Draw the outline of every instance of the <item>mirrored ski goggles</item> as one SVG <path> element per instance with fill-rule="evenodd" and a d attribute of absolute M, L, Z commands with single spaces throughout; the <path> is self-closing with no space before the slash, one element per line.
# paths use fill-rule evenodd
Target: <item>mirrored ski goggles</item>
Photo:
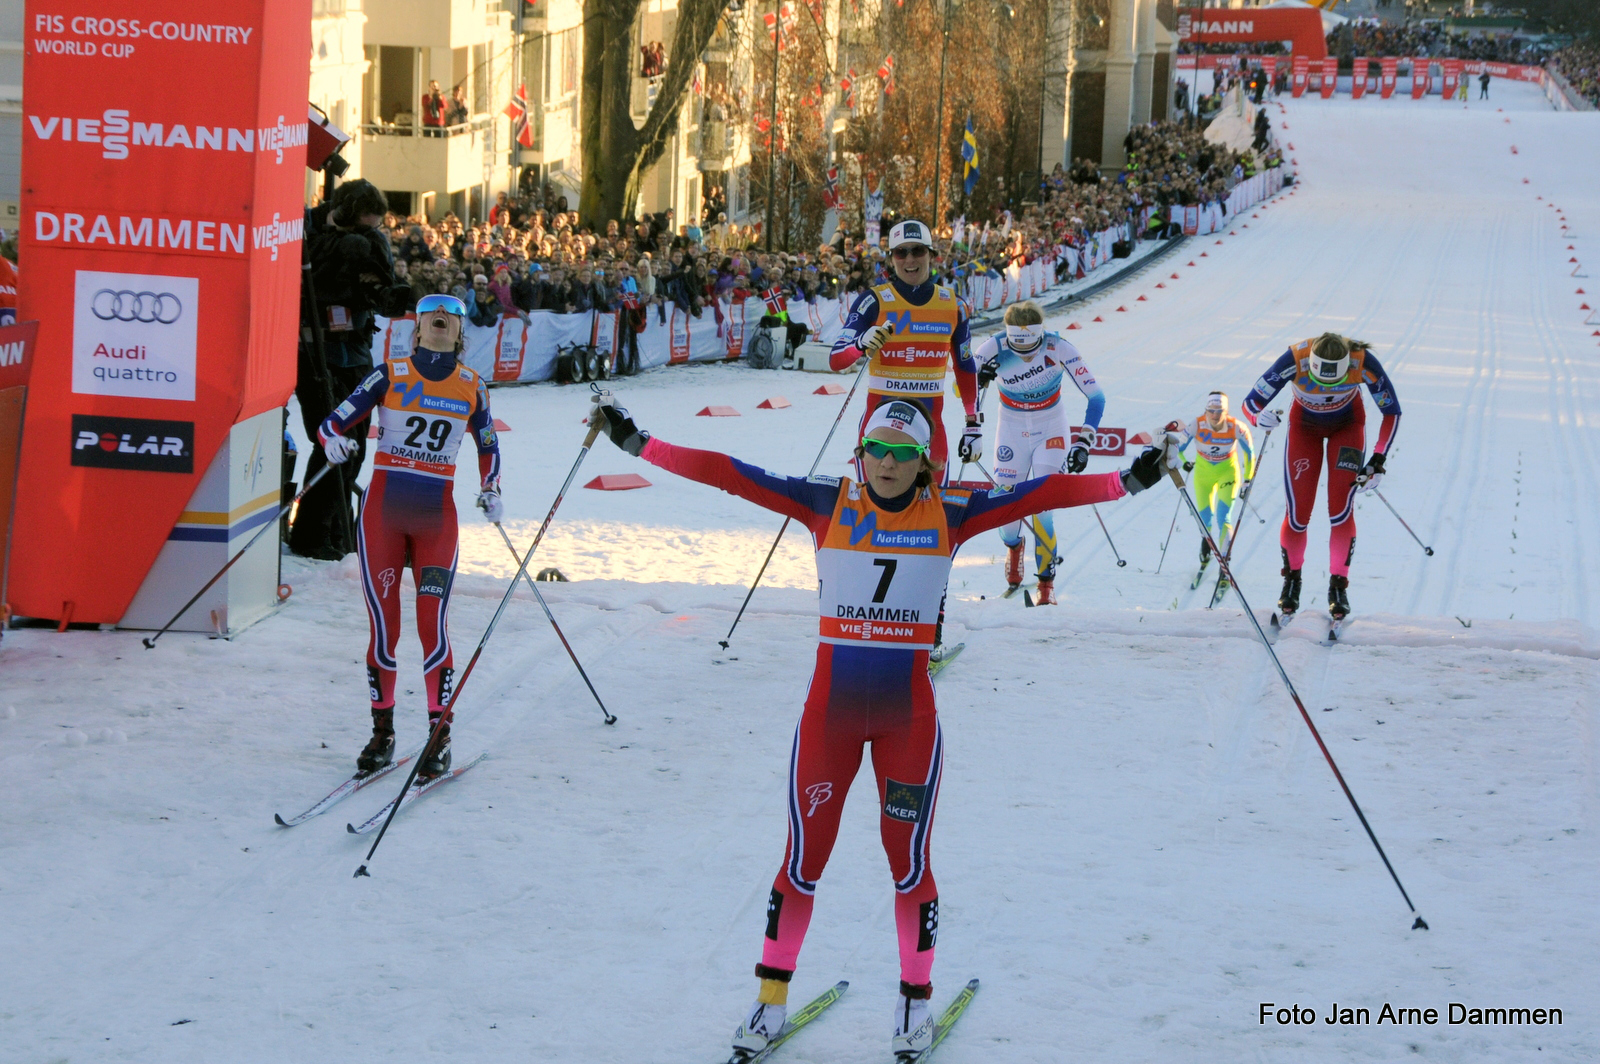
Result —
<path fill-rule="evenodd" d="M 436 294 L 426 296 L 419 300 L 416 306 L 416 313 L 419 317 L 424 314 L 438 310 L 461 317 L 465 317 L 467 312 L 465 306 L 461 300 L 453 295 Z"/>
<path fill-rule="evenodd" d="M 860 442 L 865 454 L 877 459 L 893 457 L 897 463 L 905 463 L 910 462 L 927 453 L 928 449 L 926 445 L 911 443 L 889 443 L 868 436 Z"/>

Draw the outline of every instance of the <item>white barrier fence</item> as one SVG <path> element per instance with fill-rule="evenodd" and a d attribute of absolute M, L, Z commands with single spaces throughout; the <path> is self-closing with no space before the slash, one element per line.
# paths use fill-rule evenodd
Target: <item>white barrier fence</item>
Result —
<path fill-rule="evenodd" d="M 494 327 L 466 325 L 463 361 L 493 383 L 529 383 L 553 378 L 560 348 L 589 344 L 611 358 L 613 367 L 628 350 L 623 311 L 565 314 L 540 311 L 521 316 L 507 313 Z M 680 363 L 725 361 L 741 358 L 766 307 L 754 296 L 703 308 L 698 318 L 669 303 L 647 308 L 645 329 L 637 334 L 639 370 Z M 1008 267 L 999 277 L 974 277 L 965 281 L 965 295 L 975 315 L 997 310 L 1012 303 L 1066 289 L 1113 261 L 1112 244 L 1124 235 L 1121 229 L 1095 233 L 1082 249 L 1063 246 L 1036 262 Z M 1171 220 L 1189 235 L 1203 235 L 1223 230 L 1234 216 L 1283 189 L 1284 171 L 1275 169 L 1238 182 L 1223 205 L 1171 208 Z M 830 346 L 842 330 L 850 303 L 836 299 L 820 299 L 807 303 L 790 301 L 790 318 L 811 327 L 811 339 Z M 397 357 L 409 353 L 415 336 L 415 316 L 377 320 L 381 332 L 374 339 L 374 356 Z"/>

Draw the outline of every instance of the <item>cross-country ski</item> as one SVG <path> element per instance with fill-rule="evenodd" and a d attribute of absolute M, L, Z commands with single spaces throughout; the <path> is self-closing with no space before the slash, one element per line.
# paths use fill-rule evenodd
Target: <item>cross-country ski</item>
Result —
<path fill-rule="evenodd" d="M 334 805 L 350 795 L 381 779 L 410 761 L 418 751 L 414 751 L 370 772 L 358 772 L 304 812 L 286 820 L 279 814 L 274 814 L 275 823 L 283 827 L 296 826 L 325 812 Z"/>

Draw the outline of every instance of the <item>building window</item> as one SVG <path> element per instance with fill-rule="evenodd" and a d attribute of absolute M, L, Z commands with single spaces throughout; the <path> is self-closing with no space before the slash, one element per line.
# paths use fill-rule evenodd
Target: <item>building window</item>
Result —
<path fill-rule="evenodd" d="M 563 95 L 576 92 L 578 84 L 580 57 L 580 42 L 578 32 L 574 29 L 562 33 L 561 91 Z"/>

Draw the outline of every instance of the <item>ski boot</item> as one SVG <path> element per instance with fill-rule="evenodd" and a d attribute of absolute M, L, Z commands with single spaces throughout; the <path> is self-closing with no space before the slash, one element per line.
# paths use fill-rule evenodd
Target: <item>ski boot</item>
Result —
<path fill-rule="evenodd" d="M 1054 593 L 1053 584 L 1056 568 L 1052 565 L 1049 569 L 1037 575 L 1037 594 L 1036 605 L 1059 604 Z"/>
<path fill-rule="evenodd" d="M 743 1064 L 763 1052 L 783 1028 L 787 1017 L 786 1004 L 788 985 L 792 972 L 757 964 L 756 973 L 761 979 L 760 992 L 746 1019 L 735 1032 L 729 1064 Z"/>
<path fill-rule="evenodd" d="M 1348 576 L 1333 575 L 1330 579 L 1328 598 L 1330 615 L 1336 621 L 1341 621 L 1350 613 L 1350 608 L 1347 594 L 1348 582 Z"/>
<path fill-rule="evenodd" d="M 373 734 L 357 759 L 358 772 L 362 774 L 372 773 L 387 766 L 391 763 L 395 746 L 395 734 L 393 724 L 394 708 L 390 706 L 386 708 L 372 707 Z"/>
<path fill-rule="evenodd" d="M 1009 547 L 1005 567 L 1005 574 L 1008 585 L 1008 591 L 1013 592 L 1021 586 L 1024 574 L 1023 549 L 1023 542 L 1019 539 L 1018 543 Z"/>
<path fill-rule="evenodd" d="M 1280 571 L 1284 581 L 1278 604 L 1280 613 L 1286 618 L 1298 611 L 1302 582 L 1302 575 L 1300 569 L 1290 569 L 1287 552 L 1282 550 L 1283 565 Z"/>
<path fill-rule="evenodd" d="M 449 770 L 451 763 L 450 734 L 450 724 L 447 719 L 438 729 L 437 742 L 433 745 L 432 752 L 423 759 L 418 771 L 419 779 L 432 779 L 443 775 Z M 439 722 L 442 712 L 429 711 L 429 735 L 432 736 L 434 728 Z"/>
<path fill-rule="evenodd" d="M 895 1028 L 891 1046 L 897 1064 L 910 1064 L 928 1051 L 933 1043 L 935 1020 L 930 1009 L 931 985 L 911 985 L 902 980 L 895 1008 Z"/>
<path fill-rule="evenodd" d="M 1208 565 L 1212 557 L 1211 542 L 1210 538 L 1203 538 L 1200 547 L 1200 561 L 1202 569 Z"/>

